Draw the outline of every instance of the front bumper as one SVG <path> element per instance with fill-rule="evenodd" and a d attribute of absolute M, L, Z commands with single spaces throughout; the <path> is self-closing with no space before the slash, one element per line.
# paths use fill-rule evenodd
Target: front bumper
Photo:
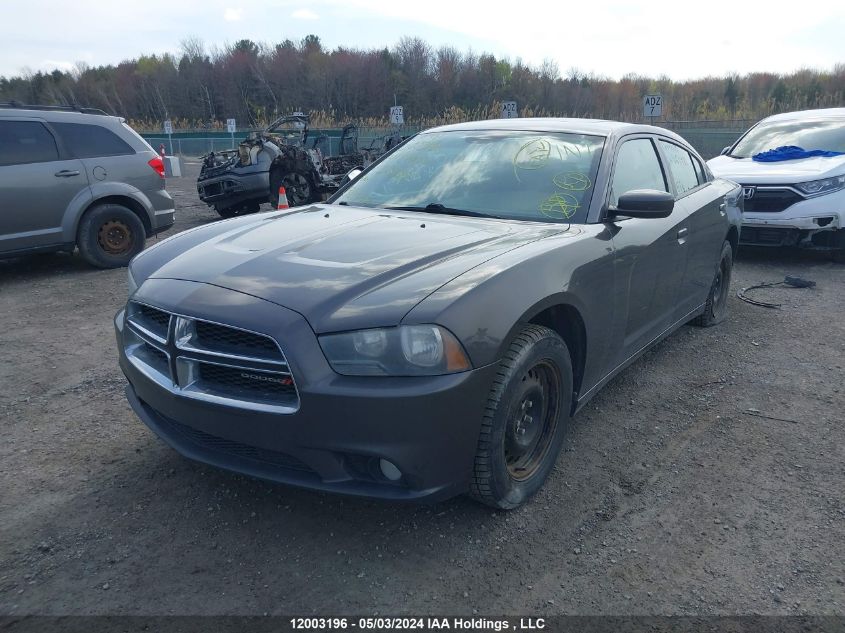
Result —
<path fill-rule="evenodd" d="M 495 370 L 494 365 L 450 376 L 407 378 L 349 377 L 334 373 L 325 360 L 316 338 L 304 318 L 289 310 L 254 297 L 208 285 L 174 280 L 147 280 L 134 297 L 168 310 L 265 333 L 278 341 L 288 359 L 299 393 L 300 403 L 297 411 L 287 414 L 250 410 L 187 398 L 150 380 L 129 361 L 124 351 L 124 311 L 114 318 L 121 366 L 130 384 L 126 390 L 127 398 L 140 419 L 172 447 L 189 458 L 243 474 L 314 489 L 389 499 L 443 499 L 468 490 L 484 406 Z M 398 483 L 387 480 L 378 469 L 379 459 L 387 459 L 403 473 Z"/>
<path fill-rule="evenodd" d="M 200 178 L 197 183 L 197 191 L 200 199 L 207 204 L 220 207 L 229 207 L 247 201 L 257 200 L 264 201 L 269 200 L 269 171 L 260 171 L 241 173 L 233 170 L 229 170 L 219 175 L 208 178 Z"/>
<path fill-rule="evenodd" d="M 743 215 L 740 243 L 750 245 L 783 246 L 797 246 L 813 248 L 835 248 L 838 243 L 834 232 L 845 228 L 845 191 L 803 200 L 788 207 L 782 211 L 768 212 L 757 211 L 753 212 L 746 211 Z"/>

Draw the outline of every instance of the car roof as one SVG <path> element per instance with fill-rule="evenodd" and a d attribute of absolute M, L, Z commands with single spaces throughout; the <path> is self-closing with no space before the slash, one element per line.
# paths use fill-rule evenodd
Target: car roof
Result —
<path fill-rule="evenodd" d="M 821 109 L 805 110 L 778 114 L 762 119 L 767 122 L 774 121 L 806 120 L 845 118 L 845 108 L 827 108 Z"/>
<path fill-rule="evenodd" d="M 579 118 L 554 118 L 537 117 L 531 118 L 492 119 L 453 124 L 437 127 L 425 131 L 490 130 L 564 132 L 590 134 L 603 136 L 620 135 L 631 133 L 666 133 L 673 134 L 669 130 L 655 126 L 607 120 Z"/>
<path fill-rule="evenodd" d="M 466 130 L 487 130 L 530 131 L 583 134 L 617 138 L 631 134 L 659 134 L 689 146 L 688 142 L 671 130 L 657 126 L 608 120 L 577 118 L 553 118 L 537 117 L 530 118 L 493 119 L 446 125 L 424 130 L 421 134 L 432 132 L 446 132 Z"/>
<path fill-rule="evenodd" d="M 122 117 L 118 117 L 105 114 L 101 114 L 85 113 L 76 111 L 33 109 L 14 107 L 10 108 L 0 107 L 0 118 L 35 118 L 55 122 L 100 123 L 109 122 L 111 123 L 123 121 Z"/>

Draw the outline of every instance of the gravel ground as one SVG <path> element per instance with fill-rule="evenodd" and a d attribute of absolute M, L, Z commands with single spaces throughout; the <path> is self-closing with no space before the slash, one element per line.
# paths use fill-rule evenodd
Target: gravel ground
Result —
<path fill-rule="evenodd" d="M 123 396 L 124 379 L 117 365 L 111 319 L 125 300 L 125 270 L 101 271 L 87 267 L 78 256 L 45 255 L 0 262 L 0 369 L 0 614 L 216 614 L 311 613 L 390 614 L 841 614 L 845 613 L 845 383 L 843 379 L 845 268 L 818 254 L 745 250 L 736 263 L 733 289 L 794 274 L 817 281 L 817 289 L 760 291 L 756 296 L 784 302 L 781 311 L 755 307 L 731 297 L 729 321 L 712 329 L 682 328 L 615 379 L 576 417 L 554 474 L 529 505 L 511 513 L 494 512 L 462 497 L 433 506 L 395 504 L 319 494 L 258 481 L 189 462 L 158 440 L 132 413 Z M 196 165 L 187 165 L 187 176 L 167 183 L 177 200 L 177 223 L 170 233 L 217 219 L 196 197 Z"/>

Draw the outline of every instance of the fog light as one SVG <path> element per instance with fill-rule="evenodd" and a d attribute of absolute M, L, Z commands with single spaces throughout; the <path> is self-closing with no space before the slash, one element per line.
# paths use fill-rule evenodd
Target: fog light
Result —
<path fill-rule="evenodd" d="M 380 459 L 379 462 L 380 469 L 382 473 L 387 479 L 391 481 L 395 481 L 399 480 L 402 476 L 401 471 L 392 463 L 384 459 Z"/>

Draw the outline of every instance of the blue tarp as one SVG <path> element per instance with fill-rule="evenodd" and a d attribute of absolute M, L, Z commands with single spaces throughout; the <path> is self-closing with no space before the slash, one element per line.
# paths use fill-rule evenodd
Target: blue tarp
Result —
<path fill-rule="evenodd" d="M 755 161 L 760 162 L 774 162 L 799 159 L 814 157 L 830 157 L 843 155 L 845 153 L 832 151 L 818 150 L 808 150 L 795 146 L 781 146 L 781 147 L 756 154 L 751 158 Z"/>

